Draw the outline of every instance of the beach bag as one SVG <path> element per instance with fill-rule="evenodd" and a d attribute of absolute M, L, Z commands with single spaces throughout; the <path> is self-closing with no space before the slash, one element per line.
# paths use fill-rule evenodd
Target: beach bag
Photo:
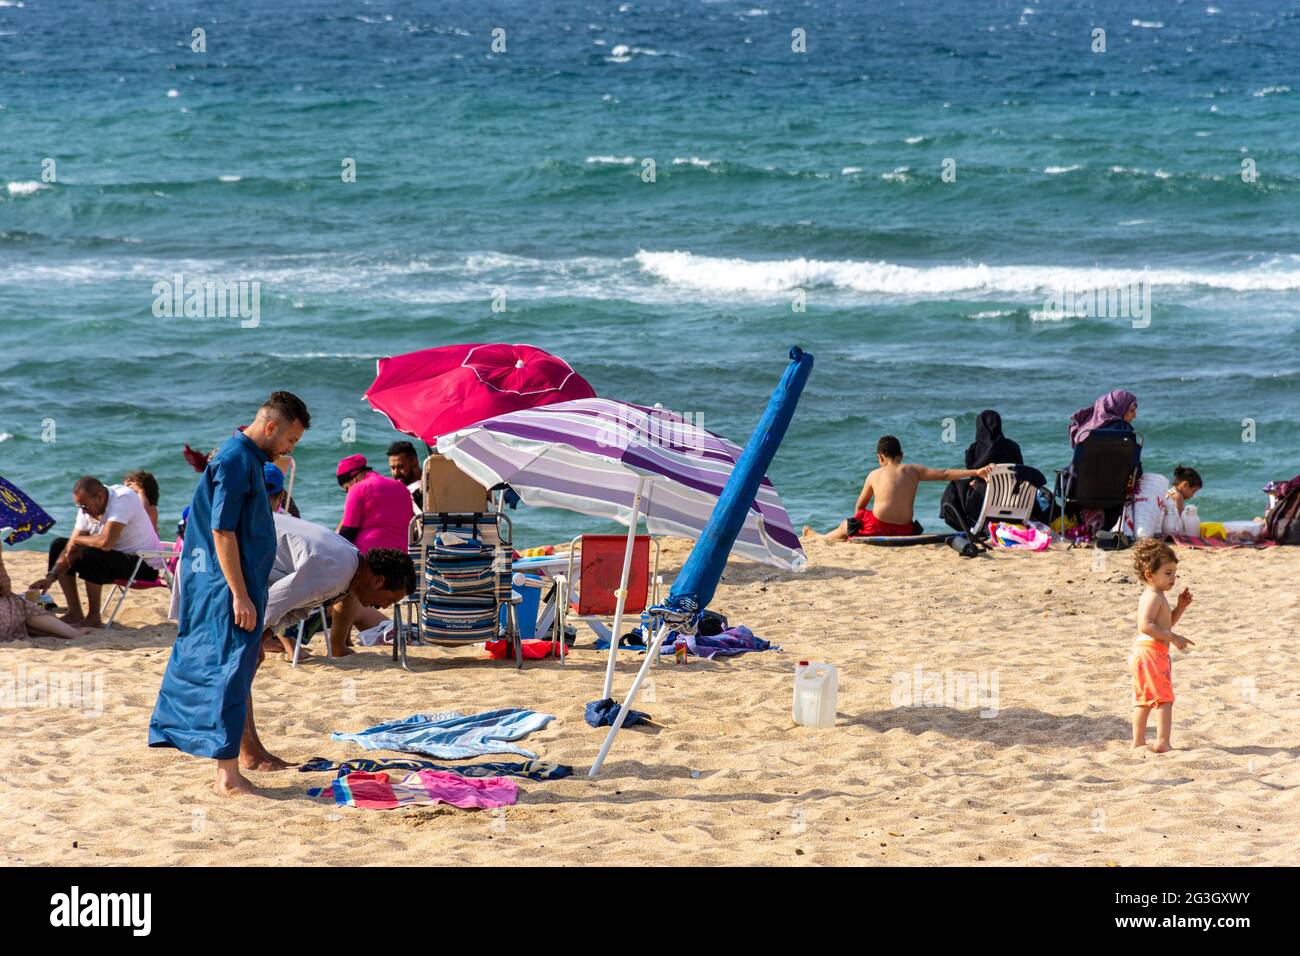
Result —
<path fill-rule="evenodd" d="M 1268 511 L 1265 516 L 1266 535 L 1280 545 L 1300 545 L 1300 475 L 1297 475 L 1277 489 L 1277 501 Z"/>
<path fill-rule="evenodd" d="M 701 615 L 697 626 L 698 634 L 706 636 L 716 636 L 727 629 L 728 623 L 726 616 L 717 611 L 705 610 Z"/>

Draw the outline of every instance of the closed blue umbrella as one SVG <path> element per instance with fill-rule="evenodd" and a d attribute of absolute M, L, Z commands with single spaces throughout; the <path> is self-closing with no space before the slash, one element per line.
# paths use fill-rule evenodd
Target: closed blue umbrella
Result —
<path fill-rule="evenodd" d="M 789 352 L 791 361 L 771 397 L 764 413 L 744 450 L 738 458 L 708 520 L 662 607 L 653 609 L 662 622 L 649 645 L 642 665 L 588 775 L 595 778 L 606 757 L 617 733 L 634 712 L 631 707 L 652 663 L 656 658 L 671 625 L 692 633 L 701 613 L 712 599 L 730 553 L 745 524 L 747 512 L 785 434 L 813 364 L 813 357 L 794 346 Z"/>

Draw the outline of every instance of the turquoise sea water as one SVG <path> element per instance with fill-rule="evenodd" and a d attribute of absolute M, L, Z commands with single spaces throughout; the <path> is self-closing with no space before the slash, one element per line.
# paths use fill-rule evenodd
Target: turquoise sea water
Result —
<path fill-rule="evenodd" d="M 332 524 L 342 509 L 332 464 L 355 450 L 380 459 L 394 432 L 360 400 L 380 356 L 459 341 L 526 341 L 565 356 L 605 396 L 669 406 L 743 445 L 795 342 L 818 362 L 772 476 L 795 522 L 830 527 L 849 512 L 879 435 L 897 434 L 909 459 L 957 467 L 980 409 L 995 407 L 1031 462 L 1047 472 L 1067 462 L 1067 416 L 1111 387 L 1136 391 L 1148 471 L 1190 463 L 1204 475 L 1203 518 L 1246 518 L 1262 512 L 1262 484 L 1300 472 L 1300 15 L 1275 3 L 900 2 L 360 3 L 123 3 L 0 0 L 0 471 L 71 525 L 70 483 L 85 471 L 110 480 L 137 466 L 159 474 L 166 522 L 188 503 L 195 477 L 178 452 L 184 442 L 213 448 L 275 387 L 302 394 L 317 419 L 300 448 L 297 496 L 306 516 Z M 180 272 L 188 278 L 259 281 L 261 320 L 155 318 L 153 285 Z M 1144 278 L 1151 283 L 1151 323 L 1044 315 L 1052 291 Z M 590 526 L 563 512 L 531 511 L 516 518 L 525 545 Z M 940 487 L 925 488 L 917 517 L 933 526 Z M 1091 52 L 1093 28 L 1106 29 L 1106 52 Z M 190 50 L 194 27 L 206 30 L 206 53 Z M 343 159 L 356 160 L 356 183 L 341 181 Z M 805 30 L 807 53 L 791 52 L 794 29 Z M 1258 180 L 1242 182 L 1243 160 L 1253 160 Z M 806 312 L 790 309 L 797 288 L 806 293 Z M 643 182 L 644 159 L 655 160 L 655 182 Z M 499 289 L 509 311 L 491 311 Z"/>

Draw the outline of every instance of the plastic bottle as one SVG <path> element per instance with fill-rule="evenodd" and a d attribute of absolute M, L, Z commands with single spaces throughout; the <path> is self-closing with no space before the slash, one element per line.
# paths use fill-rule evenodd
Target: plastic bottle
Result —
<path fill-rule="evenodd" d="M 792 712 L 792 718 L 796 724 L 825 728 L 834 726 L 836 720 L 837 700 L 837 674 L 835 668 L 830 664 L 801 662 L 796 666 Z"/>
<path fill-rule="evenodd" d="M 675 659 L 677 664 L 683 665 L 687 665 L 687 658 L 688 644 L 686 638 L 679 635 L 676 639 L 674 646 Z"/>

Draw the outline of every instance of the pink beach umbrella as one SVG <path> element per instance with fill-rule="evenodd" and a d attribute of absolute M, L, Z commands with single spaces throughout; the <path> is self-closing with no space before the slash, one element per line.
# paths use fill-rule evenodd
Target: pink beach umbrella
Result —
<path fill-rule="evenodd" d="M 364 396 L 374 409 L 385 415 L 396 429 L 419 438 L 432 446 L 439 437 L 502 414 L 569 400 L 595 397 L 594 388 L 563 360 L 532 345 L 496 343 L 444 346 L 378 360 L 376 378 Z"/>

